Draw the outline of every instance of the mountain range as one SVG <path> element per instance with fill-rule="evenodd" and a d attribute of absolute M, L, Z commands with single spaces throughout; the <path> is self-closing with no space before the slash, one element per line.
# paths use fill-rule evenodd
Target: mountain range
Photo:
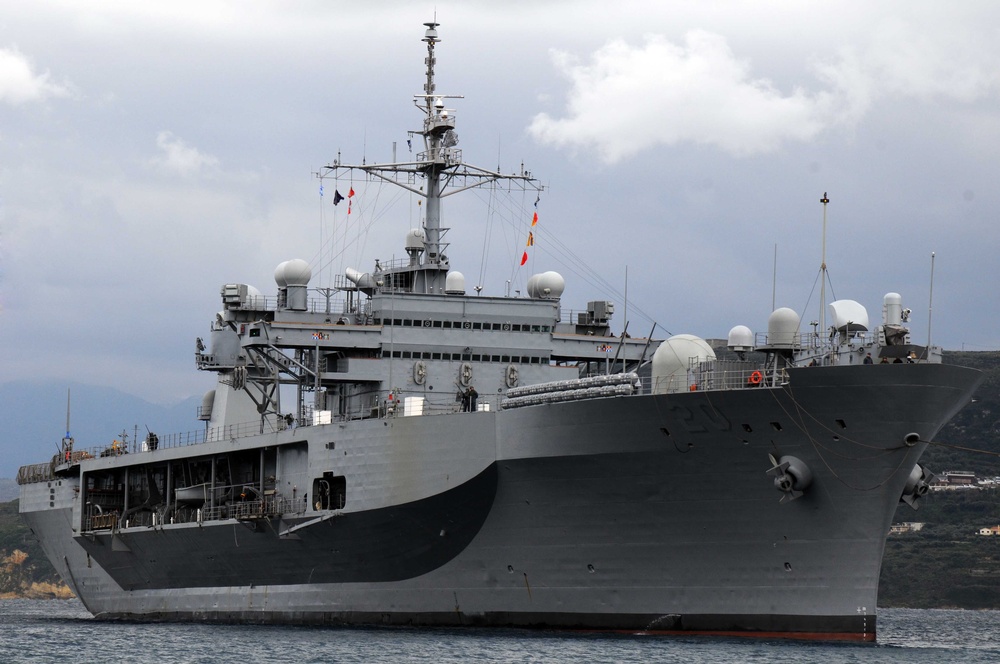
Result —
<path fill-rule="evenodd" d="M 171 406 L 157 405 L 113 388 L 62 382 L 15 381 L 0 384 L 0 478 L 15 478 L 20 466 L 48 461 L 58 450 L 66 429 L 67 389 L 71 396 L 70 432 L 78 447 L 86 448 L 109 444 L 125 431 L 131 441 L 136 431 L 140 440 L 145 436 L 147 427 L 154 432 L 165 434 L 201 430 L 204 424 L 197 420 L 197 409 L 201 404 L 201 395 L 194 396 Z"/>

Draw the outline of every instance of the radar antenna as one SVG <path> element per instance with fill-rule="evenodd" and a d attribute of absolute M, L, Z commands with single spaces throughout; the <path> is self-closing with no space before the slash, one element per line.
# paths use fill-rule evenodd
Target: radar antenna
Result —
<path fill-rule="evenodd" d="M 823 206 L 822 254 L 821 271 L 821 281 L 820 310 L 819 314 L 820 328 L 825 336 L 827 333 L 825 323 L 825 289 L 827 277 L 826 250 L 827 222 L 827 206 L 830 202 L 825 191 L 820 201 Z"/>

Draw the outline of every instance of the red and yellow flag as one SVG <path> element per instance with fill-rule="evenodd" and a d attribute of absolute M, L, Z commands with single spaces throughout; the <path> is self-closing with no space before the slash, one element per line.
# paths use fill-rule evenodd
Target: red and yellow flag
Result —
<path fill-rule="evenodd" d="M 534 244 L 534 239 L 533 232 L 529 231 L 528 238 L 527 237 L 526 247 L 532 247 Z M 528 252 L 525 250 L 522 255 L 520 263 L 521 267 L 525 265 L 528 259 Z M 538 221 L 538 214 L 536 210 L 533 215 L 531 223 L 532 228 L 536 226 Z M 537 206 L 538 201 L 536 199 L 535 205 Z"/>

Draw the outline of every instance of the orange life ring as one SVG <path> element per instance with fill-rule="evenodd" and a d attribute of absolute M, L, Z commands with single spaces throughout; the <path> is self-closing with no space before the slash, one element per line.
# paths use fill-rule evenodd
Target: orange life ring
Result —
<path fill-rule="evenodd" d="M 756 386 L 760 384 L 762 380 L 762 375 L 760 371 L 755 371 L 750 374 L 748 380 L 748 384 Z"/>

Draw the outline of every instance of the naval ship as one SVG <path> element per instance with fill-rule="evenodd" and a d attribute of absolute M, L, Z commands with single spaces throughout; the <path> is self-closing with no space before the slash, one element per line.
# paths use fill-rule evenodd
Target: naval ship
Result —
<path fill-rule="evenodd" d="M 426 83 L 414 100 L 422 116 L 415 159 L 368 164 L 331 163 L 316 174 L 351 206 L 356 185 L 378 182 L 400 187 L 423 201 L 421 225 L 405 234 L 405 258 L 376 263 L 370 271 L 348 269 L 328 287 L 310 287 L 312 266 L 298 258 L 277 265 L 273 296 L 244 283 L 226 283 L 207 340 L 197 339 L 195 365 L 218 376 L 198 412 L 203 430 L 83 447 L 67 434 L 55 458 L 19 469 L 20 511 L 62 578 L 96 618 L 347 625 L 482 626 L 861 640 L 876 640 L 877 588 L 886 535 L 899 502 L 916 505 L 933 475 L 917 461 L 937 432 L 969 399 L 982 377 L 974 370 L 941 364 L 941 348 L 911 344 L 907 309 L 898 293 L 885 294 L 881 321 L 871 325 L 866 308 L 852 299 L 820 304 L 822 322 L 803 333 L 798 313 L 783 307 L 770 313 L 765 334 L 737 324 L 719 344 L 683 333 L 660 341 L 613 329 L 614 302 L 592 301 L 578 311 L 563 308 L 564 277 L 552 270 L 529 277 L 526 295 L 467 293 L 464 276 L 449 265 L 441 200 L 463 190 L 497 186 L 534 197 L 543 187 L 524 169 L 509 174 L 464 163 L 455 133 L 456 117 L 435 85 L 437 22 L 425 23 Z"/>

